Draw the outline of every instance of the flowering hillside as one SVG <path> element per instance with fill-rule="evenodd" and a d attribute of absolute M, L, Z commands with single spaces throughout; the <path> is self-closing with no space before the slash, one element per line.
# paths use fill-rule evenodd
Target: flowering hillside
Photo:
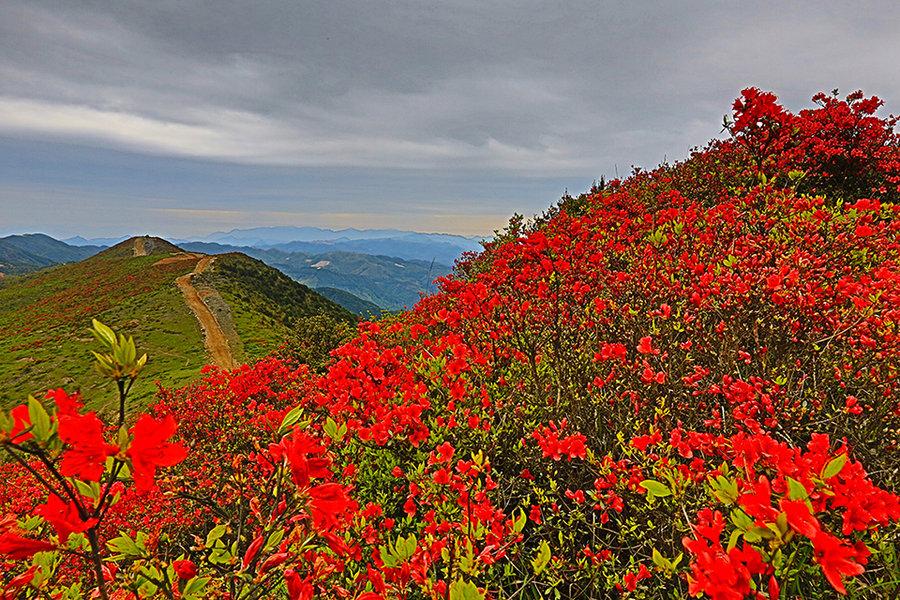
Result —
<path fill-rule="evenodd" d="M 712 143 L 681 163 L 605 184 L 578 198 L 568 198 L 530 226 L 516 222 L 408 313 L 360 326 L 357 337 L 336 350 L 324 375 L 295 362 L 287 353 L 229 372 L 209 368 L 201 382 L 162 393 L 152 413 L 106 424 L 63 390 L 50 391 L 44 404 L 32 399 L 0 419 L 0 439 L 11 461 L 4 465 L 0 548 L 6 597 L 47 598 L 453 598 L 798 598 L 888 598 L 900 596 L 900 381 L 900 143 L 893 118 L 878 117 L 876 98 L 817 95 L 814 108 L 791 114 L 771 94 L 748 88 L 734 104 L 728 139 Z M 119 384 L 121 403 L 141 367 L 133 343 L 97 323 L 99 369 Z"/>

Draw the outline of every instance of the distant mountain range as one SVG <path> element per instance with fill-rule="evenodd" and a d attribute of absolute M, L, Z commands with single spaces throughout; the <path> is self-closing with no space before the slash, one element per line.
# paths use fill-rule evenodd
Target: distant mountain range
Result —
<path fill-rule="evenodd" d="M 297 241 L 360 240 L 399 238 L 413 239 L 421 241 L 435 241 L 455 244 L 468 249 L 478 249 L 480 238 L 441 233 L 425 233 L 391 229 L 360 229 L 350 228 L 338 230 L 312 227 L 281 226 L 283 227 L 265 227 L 242 229 L 234 229 L 228 232 L 218 232 L 209 235 L 199 241 L 209 241 L 230 244 L 248 245 L 262 247 Z"/>
<path fill-rule="evenodd" d="M 230 246 L 281 250 L 287 252 L 302 252 L 308 254 L 318 254 L 330 252 L 347 252 L 394 257 L 409 260 L 431 261 L 451 266 L 463 253 L 482 250 L 479 238 L 439 233 L 425 233 L 388 229 L 346 229 L 336 230 L 312 227 L 300 227 L 286 226 L 236 229 L 226 232 L 217 232 L 206 236 L 172 240 L 178 244 L 197 242 L 215 243 Z M 120 242 L 123 238 L 102 238 L 86 239 L 80 236 L 62 240 L 67 243 L 80 246 L 85 245 L 108 246 Z"/>

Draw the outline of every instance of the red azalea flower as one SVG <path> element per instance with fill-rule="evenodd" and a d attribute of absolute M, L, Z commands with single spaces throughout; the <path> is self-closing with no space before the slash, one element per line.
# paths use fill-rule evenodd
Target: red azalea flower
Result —
<path fill-rule="evenodd" d="M 242 560 L 242 570 L 246 570 L 256 557 L 265 542 L 265 538 L 261 535 L 253 540 L 247 549 Z"/>
<path fill-rule="evenodd" d="M 69 395 L 61 388 L 49 390 L 44 397 L 47 399 L 52 399 L 57 407 L 57 416 L 65 415 L 70 416 L 77 415 L 83 406 L 79 393 Z"/>
<path fill-rule="evenodd" d="M 313 600 L 313 587 L 308 578 L 301 580 L 298 574 L 292 569 L 286 569 L 284 574 L 285 581 L 287 586 L 288 596 L 290 600 Z"/>
<path fill-rule="evenodd" d="M 84 415 L 63 415 L 59 417 L 59 438 L 70 446 L 63 454 L 60 466 L 60 472 L 67 477 L 74 477 L 88 481 L 99 481 L 103 473 L 107 457 L 118 452 L 120 448 L 111 444 L 107 444 L 103 438 L 103 425 L 95 413 L 91 412 Z"/>
<path fill-rule="evenodd" d="M 174 443 L 168 442 L 176 430 L 176 422 L 172 416 L 168 415 L 162 419 L 157 419 L 145 414 L 140 417 L 135 425 L 130 431 L 133 439 L 126 453 L 132 462 L 132 473 L 136 489 L 140 491 L 147 491 L 155 488 L 154 478 L 157 467 L 166 466 L 172 466 L 182 461 L 186 457 L 187 451 L 180 442 Z"/>
<path fill-rule="evenodd" d="M 27 538 L 12 532 L 0 533 L 0 555 L 4 555 L 14 560 L 21 560 L 28 559 L 36 553 L 55 550 L 57 546 L 49 542 Z"/>
<path fill-rule="evenodd" d="M 27 405 L 23 404 L 15 407 L 9 412 L 13 420 L 13 427 L 9 434 L 9 438 L 15 445 L 33 439 L 33 435 L 29 432 L 23 434 L 22 432 L 31 427 L 30 417 Z"/>
<path fill-rule="evenodd" d="M 749 490 L 741 494 L 738 501 L 742 508 L 759 523 L 773 522 L 779 512 L 771 505 L 771 488 L 768 479 L 764 476 L 760 476 L 758 481 L 749 485 Z"/>
<path fill-rule="evenodd" d="M 785 512 L 789 526 L 797 532 L 811 539 L 815 537 L 820 530 L 820 526 L 818 520 L 811 512 L 805 501 L 799 500 L 789 500 L 783 497 L 780 503 L 781 510 Z"/>
<path fill-rule="evenodd" d="M 272 444 L 269 449 L 275 460 L 281 460 L 285 456 L 288 460 L 291 470 L 292 479 L 297 486 L 302 487 L 308 486 L 313 478 L 328 479 L 332 474 L 330 470 L 331 461 L 328 457 L 321 456 L 326 452 L 326 448 L 320 444 L 319 440 L 297 429 L 291 437 L 285 439 L 279 444 Z"/>
<path fill-rule="evenodd" d="M 98 523 L 96 519 L 83 520 L 74 504 L 65 502 L 55 495 L 50 495 L 45 503 L 37 507 L 34 512 L 42 517 L 51 524 L 58 536 L 61 543 L 65 543 L 71 533 L 78 533 L 86 531 Z"/>
<path fill-rule="evenodd" d="M 19 596 L 10 593 L 25 587 L 33 580 L 40 565 L 32 565 L 31 567 L 19 575 L 11 579 L 3 591 L 5 595 L 0 596 L 4 598 L 15 598 Z"/>
<path fill-rule="evenodd" d="M 312 515 L 315 529 L 326 530 L 337 524 L 337 517 L 349 508 L 351 501 L 342 486 L 336 483 L 327 483 L 311 488 L 308 492 L 311 498 L 310 503 L 310 511 Z"/>
<path fill-rule="evenodd" d="M 836 537 L 821 531 L 813 538 L 814 554 L 814 559 L 821 569 L 826 578 L 835 590 L 841 594 L 846 594 L 843 578 L 849 576 L 855 576 L 864 572 L 864 567 L 857 562 L 857 550 L 853 547 L 846 544 Z"/>
<path fill-rule="evenodd" d="M 190 560 L 177 560 L 172 562 L 172 566 L 176 574 L 180 579 L 187 580 L 191 579 L 197 575 L 198 571 L 196 565 Z"/>
<path fill-rule="evenodd" d="M 660 350 L 653 348 L 651 336 L 646 336 L 641 338 L 637 347 L 637 351 L 641 354 L 651 354 L 656 355 L 660 353 Z"/>

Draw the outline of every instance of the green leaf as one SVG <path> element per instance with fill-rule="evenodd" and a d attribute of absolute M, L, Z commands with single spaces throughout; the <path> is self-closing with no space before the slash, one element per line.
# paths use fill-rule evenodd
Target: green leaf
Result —
<path fill-rule="evenodd" d="M 14 425 L 14 420 L 4 411 L 0 411 L 0 431 L 5 432 L 10 432 Z"/>
<path fill-rule="evenodd" d="M 42 405 L 33 396 L 29 396 L 28 401 L 28 408 L 29 416 L 32 426 L 32 434 L 39 440 L 46 440 L 49 436 L 51 423 L 49 415 Z"/>
<path fill-rule="evenodd" d="M 280 544 L 285 534 L 284 529 L 276 529 L 267 539 L 264 547 L 264 551 L 268 552 Z"/>
<path fill-rule="evenodd" d="M 95 319 L 92 319 L 92 332 L 98 341 L 107 345 L 112 348 L 116 346 L 116 336 L 112 329 Z"/>
<path fill-rule="evenodd" d="M 189 600 L 192 598 L 201 598 L 200 594 L 204 591 L 206 586 L 210 579 L 209 577 L 194 577 L 187 582 L 182 592 L 182 596 L 185 600 Z"/>
<path fill-rule="evenodd" d="M 410 534 L 407 538 L 399 537 L 394 545 L 394 554 L 400 562 L 405 561 L 411 558 L 414 554 L 417 547 L 417 540 L 415 534 Z"/>
<path fill-rule="evenodd" d="M 753 526 L 754 522 L 746 513 L 741 510 L 735 510 L 731 512 L 730 519 L 736 527 L 742 530 L 746 530 Z"/>
<path fill-rule="evenodd" d="M 398 564 L 398 560 L 392 551 L 389 545 L 384 545 L 379 547 L 380 556 L 382 561 L 385 566 L 389 568 L 395 568 Z"/>
<path fill-rule="evenodd" d="M 740 530 L 733 530 L 729 538 L 729 541 L 727 546 L 727 550 L 730 551 L 736 546 L 742 533 Z"/>
<path fill-rule="evenodd" d="M 118 555 L 116 558 L 129 557 L 138 557 L 142 556 L 143 552 L 139 545 L 127 535 L 124 534 L 112 539 L 107 542 L 107 546 L 110 551 Z"/>
<path fill-rule="evenodd" d="M 551 558 L 551 553 L 549 545 L 546 541 L 542 541 L 535 558 L 531 562 L 535 575 L 540 574 L 547 566 Z"/>
<path fill-rule="evenodd" d="M 78 480 L 74 480 L 79 493 L 94 500 L 98 499 L 100 495 L 100 490 L 99 485 L 95 482 L 88 483 Z"/>
<path fill-rule="evenodd" d="M 335 441 L 339 441 L 343 437 L 339 427 L 335 421 L 330 417 L 328 417 L 323 425 L 323 431 L 330 437 Z"/>
<path fill-rule="evenodd" d="M 808 496 L 808 492 L 803 484 L 793 478 L 787 477 L 788 489 L 788 497 L 792 500 L 805 500 Z"/>
<path fill-rule="evenodd" d="M 212 547 L 216 541 L 220 539 L 225 533 L 227 528 L 226 525 L 219 525 L 211 529 L 207 535 L 205 545 L 208 548 Z"/>
<path fill-rule="evenodd" d="M 453 582 L 450 587 L 450 600 L 484 600 L 485 596 L 480 592 L 475 584 L 460 579 Z"/>
<path fill-rule="evenodd" d="M 822 479 L 826 480 L 836 476 L 840 473 L 848 461 L 848 455 L 845 453 L 836 457 L 827 463 L 821 474 Z"/>
<path fill-rule="evenodd" d="M 280 435 L 283 434 L 296 423 L 297 423 L 303 414 L 303 406 L 297 406 L 290 410 L 283 419 L 278 431 Z"/>
<path fill-rule="evenodd" d="M 652 559 L 654 564 L 662 569 L 666 571 L 673 571 L 674 567 L 671 561 L 662 556 L 660 552 L 655 548 L 654 548 L 652 552 Z"/>
<path fill-rule="evenodd" d="M 515 533 L 519 533 L 523 530 L 525 526 L 527 521 L 527 517 L 524 510 L 520 508 L 518 514 L 513 517 L 513 529 Z"/>
<path fill-rule="evenodd" d="M 664 484 L 656 480 L 651 479 L 647 479 L 640 482 L 640 486 L 642 487 L 655 497 L 663 497 L 670 496 L 672 493 L 670 489 Z"/>

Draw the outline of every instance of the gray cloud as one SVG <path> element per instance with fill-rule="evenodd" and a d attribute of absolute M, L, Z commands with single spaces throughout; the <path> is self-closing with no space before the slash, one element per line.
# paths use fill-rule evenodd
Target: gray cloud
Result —
<path fill-rule="evenodd" d="M 634 163 L 650 166 L 710 137 L 737 90 L 750 83 L 774 89 L 796 106 L 820 89 L 860 87 L 884 95 L 895 107 L 900 95 L 897 3 L 790 4 L 595 2 L 154 2 L 7 2 L 0 7 L 0 133 L 63 139 L 151 153 L 266 165 L 428 168 L 482 168 L 534 174 L 595 173 Z"/>
<path fill-rule="evenodd" d="M 741 88 L 752 85 L 776 91 L 788 106 L 801 109 L 817 91 L 862 89 L 886 99 L 886 112 L 900 112 L 900 5 L 895 2 L 710 2 L 467 1 L 193 1 L 81 1 L 5 0 L 0 11 L 0 231 L 51 229 L 63 233 L 115 234 L 127 223 L 141 223 L 159 232 L 206 231 L 235 222 L 257 224 L 285 222 L 364 226 L 391 222 L 404 227 L 487 233 L 513 211 L 538 212 L 566 187 L 579 192 L 595 177 L 680 158 L 718 133 L 722 117 Z M 68 217 L 58 206 L 76 207 Z"/>

